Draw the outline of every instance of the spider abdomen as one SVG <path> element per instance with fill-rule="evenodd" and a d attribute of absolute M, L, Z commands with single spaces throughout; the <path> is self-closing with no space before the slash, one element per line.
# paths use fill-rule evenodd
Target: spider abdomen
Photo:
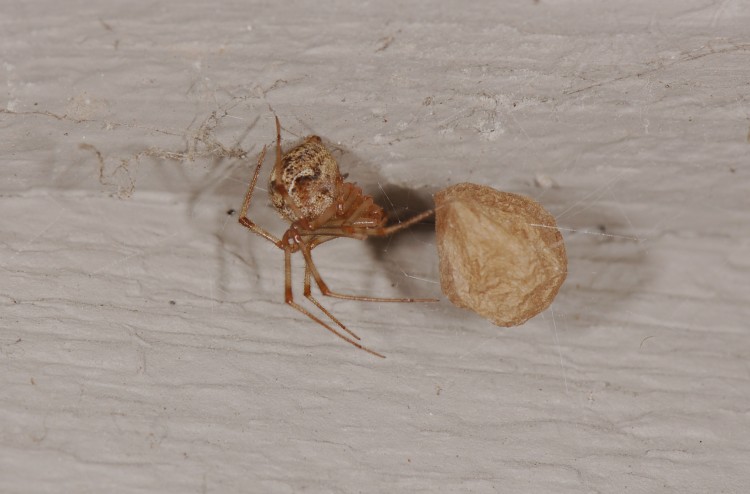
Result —
<path fill-rule="evenodd" d="M 281 215 L 290 221 L 315 218 L 331 207 L 337 198 L 338 188 L 342 181 L 336 161 L 317 136 L 310 136 L 301 144 L 286 152 L 274 168 L 271 174 L 269 191 L 273 205 Z"/>

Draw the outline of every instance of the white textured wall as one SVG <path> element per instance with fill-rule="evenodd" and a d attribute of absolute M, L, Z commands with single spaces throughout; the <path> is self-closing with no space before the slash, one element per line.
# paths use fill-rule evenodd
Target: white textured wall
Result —
<path fill-rule="evenodd" d="M 750 474 L 750 4 L 745 0 L 440 2 L 220 2 L 136 2 L 5 2 L 0 19 L 3 87 L 0 126 L 0 492 L 19 492 L 575 492 L 746 492 Z M 282 252 L 242 229 L 226 211 L 238 208 L 257 153 L 275 137 L 270 106 L 280 115 L 288 141 L 315 131 L 336 147 L 342 170 L 371 191 L 381 185 L 400 208 L 448 184 L 469 181 L 535 197 L 559 219 L 571 258 L 569 278 L 551 309 L 519 328 L 502 329 L 446 303 L 390 305 L 325 300 L 329 307 L 387 359 L 381 360 L 348 346 L 283 304 Z M 320 268 L 334 289 L 384 296 L 438 296 L 434 237 L 419 229 L 379 244 L 340 240 L 316 250 Z M 256 219 L 282 232 L 284 228 L 261 195 L 253 208 Z M 250 154 L 247 160 L 218 159 L 237 143 Z"/>

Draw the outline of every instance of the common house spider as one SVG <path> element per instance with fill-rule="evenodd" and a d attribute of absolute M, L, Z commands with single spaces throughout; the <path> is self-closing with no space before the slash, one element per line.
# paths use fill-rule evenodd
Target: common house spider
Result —
<path fill-rule="evenodd" d="M 312 134 L 296 147 L 282 154 L 279 119 L 276 115 L 276 151 L 275 164 L 270 176 L 269 191 L 273 206 L 290 225 L 280 239 L 252 221 L 247 215 L 251 200 L 267 150 L 265 145 L 262 150 L 240 212 L 239 222 L 253 232 L 268 240 L 284 251 L 285 275 L 285 302 L 337 336 L 358 348 L 382 358 L 384 356 L 358 343 L 359 337 L 342 323 L 311 294 L 311 276 L 324 296 L 348 300 L 379 302 L 431 302 L 437 299 L 384 298 L 343 294 L 330 290 L 318 271 L 311 256 L 312 249 L 327 241 L 343 237 L 363 240 L 371 236 L 386 236 L 410 226 L 432 215 L 434 210 L 425 211 L 401 223 L 388 225 L 387 213 L 354 183 L 346 182 L 339 171 L 337 163 L 318 136 Z M 297 303 L 293 298 L 291 272 L 291 255 L 301 251 L 305 262 L 304 295 L 333 322 L 350 336 L 345 335 Z"/>

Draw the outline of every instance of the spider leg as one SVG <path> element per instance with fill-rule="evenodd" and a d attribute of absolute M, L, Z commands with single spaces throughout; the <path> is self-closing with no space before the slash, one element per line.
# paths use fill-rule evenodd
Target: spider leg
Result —
<path fill-rule="evenodd" d="M 361 340 L 355 333 L 350 330 L 342 323 L 316 299 L 312 296 L 310 278 L 310 270 L 306 263 L 304 282 L 304 296 L 323 312 L 342 329 L 358 340 Z"/>
<path fill-rule="evenodd" d="M 377 226 L 357 225 L 357 221 L 354 221 L 352 225 L 345 224 L 340 227 L 318 228 L 315 232 L 316 235 L 338 237 L 346 237 L 358 239 L 364 239 L 370 236 L 375 236 L 379 237 L 391 235 L 396 232 L 407 228 L 432 215 L 435 210 L 427 210 L 403 222 L 393 225 L 385 227 Z"/>
<path fill-rule="evenodd" d="M 285 303 L 297 310 L 322 326 L 340 338 L 354 346 L 371 354 L 381 358 L 385 358 L 385 356 L 374 351 L 362 345 L 336 330 L 314 315 L 306 309 L 298 304 L 293 299 L 291 280 L 291 252 L 288 246 L 285 250 Z"/>
<path fill-rule="evenodd" d="M 319 273 L 313 261 L 310 251 L 303 246 L 301 250 L 306 262 L 306 267 L 311 273 L 323 295 L 335 298 L 358 301 L 381 302 L 435 302 L 440 301 L 437 299 L 403 298 L 382 298 L 378 297 L 362 296 L 343 294 L 336 292 L 330 290 Z"/>
<path fill-rule="evenodd" d="M 280 122 L 277 115 L 274 114 L 277 134 L 276 143 L 276 151 L 275 166 L 277 170 L 281 169 L 282 156 L 280 130 Z"/>
<path fill-rule="evenodd" d="M 405 221 L 390 226 L 377 228 L 366 228 L 368 236 L 387 236 L 403 229 L 408 228 L 424 219 L 428 218 L 434 214 L 434 209 L 430 209 L 414 216 Z"/>
<path fill-rule="evenodd" d="M 266 147 L 264 146 L 257 163 L 255 171 L 244 200 L 239 217 L 239 222 L 253 232 L 265 238 L 273 243 L 278 247 L 283 248 L 282 245 L 281 240 L 276 237 L 263 228 L 251 221 L 247 215 L 252 197 L 259 175 L 266 152 Z"/>

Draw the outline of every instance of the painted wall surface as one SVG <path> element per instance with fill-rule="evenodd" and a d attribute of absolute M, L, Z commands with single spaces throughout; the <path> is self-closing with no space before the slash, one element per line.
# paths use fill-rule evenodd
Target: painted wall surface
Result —
<path fill-rule="evenodd" d="M 225 493 L 230 492 L 519 492 L 740 493 L 750 484 L 750 6 L 742 0 L 443 2 L 200 2 L 6 2 L 0 20 L 1 77 L 0 126 L 0 493 L 91 492 Z M 236 218 L 259 152 L 275 140 L 274 111 L 288 145 L 312 133 L 322 136 L 346 174 L 401 218 L 430 205 L 431 194 L 450 184 L 473 182 L 536 198 L 555 216 L 564 236 L 570 261 L 568 278 L 551 308 L 520 327 L 500 328 L 443 300 L 435 304 L 364 303 L 317 297 L 385 360 L 355 349 L 284 304 L 283 252 L 239 225 Z M 319 269 L 333 290 L 385 297 L 441 297 L 434 237 L 428 224 L 382 241 L 335 240 L 314 250 Z M 286 226 L 270 206 L 265 192 L 272 159 L 269 155 L 251 211 L 253 219 L 280 235 Z M 294 259 L 294 295 L 303 301 L 303 263 Z"/>

